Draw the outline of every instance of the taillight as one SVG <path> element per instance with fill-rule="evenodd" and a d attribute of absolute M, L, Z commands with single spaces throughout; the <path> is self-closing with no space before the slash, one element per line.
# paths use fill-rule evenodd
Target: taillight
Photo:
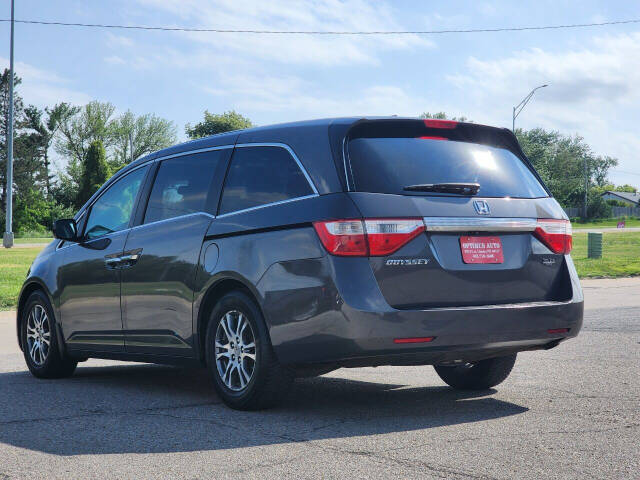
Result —
<path fill-rule="evenodd" d="M 386 256 L 396 251 L 425 230 L 423 219 L 415 218 L 409 219 L 380 219 L 350 220 L 341 220 L 322 222 L 314 222 L 314 227 L 323 245 L 329 253 L 339 256 Z"/>
<path fill-rule="evenodd" d="M 369 252 L 371 256 L 386 256 L 396 251 L 425 230 L 423 219 L 369 219 L 365 221 L 365 227 L 368 240 Z"/>
<path fill-rule="evenodd" d="M 368 250 L 366 239 L 364 232 L 364 226 L 362 220 L 337 220 L 339 221 L 319 222 L 314 222 L 314 227 L 322 243 L 329 253 L 340 256 L 367 256 Z"/>
<path fill-rule="evenodd" d="M 557 254 L 569 254 L 572 249 L 572 229 L 571 224 L 568 220 L 548 219 L 538 219 L 534 235 L 553 252 Z"/>

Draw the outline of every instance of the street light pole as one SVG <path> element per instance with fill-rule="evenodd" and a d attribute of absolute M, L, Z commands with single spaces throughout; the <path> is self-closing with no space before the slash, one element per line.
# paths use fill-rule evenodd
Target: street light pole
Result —
<path fill-rule="evenodd" d="M 6 185 L 5 189 L 6 197 L 6 230 L 3 237 L 3 244 L 5 248 L 9 248 L 13 246 L 14 236 L 12 230 L 12 201 L 13 169 L 13 125 L 14 103 L 14 43 L 14 0 L 11 0 L 11 15 L 10 38 L 10 61 L 9 84 L 9 106 L 7 132 L 7 164 Z"/>
<path fill-rule="evenodd" d="M 547 87 L 549 85 L 545 84 L 537 87 L 532 90 L 517 106 L 513 107 L 512 120 L 512 132 L 516 133 L 515 132 L 515 120 L 527 104 L 531 99 L 536 91 L 541 88 Z"/>

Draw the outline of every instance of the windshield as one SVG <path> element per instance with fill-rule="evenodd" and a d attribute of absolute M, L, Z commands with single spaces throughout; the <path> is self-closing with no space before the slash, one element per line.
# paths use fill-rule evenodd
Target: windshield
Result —
<path fill-rule="evenodd" d="M 484 197 L 505 197 L 528 198 L 548 197 L 547 193 L 531 171 L 518 157 L 508 150 L 484 145 L 466 142 L 417 138 L 355 138 L 348 143 L 348 152 L 355 191 L 412 195 L 456 195 L 454 193 L 407 191 L 405 187 L 422 184 L 459 183 L 476 183 L 480 185 L 477 195 Z"/>

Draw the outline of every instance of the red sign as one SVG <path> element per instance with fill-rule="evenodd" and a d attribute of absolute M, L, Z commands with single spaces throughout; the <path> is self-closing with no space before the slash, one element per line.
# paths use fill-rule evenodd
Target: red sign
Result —
<path fill-rule="evenodd" d="M 467 264 L 498 264 L 504 262 L 503 249 L 500 237 L 487 237 L 463 236 L 459 238 L 463 262 Z"/>

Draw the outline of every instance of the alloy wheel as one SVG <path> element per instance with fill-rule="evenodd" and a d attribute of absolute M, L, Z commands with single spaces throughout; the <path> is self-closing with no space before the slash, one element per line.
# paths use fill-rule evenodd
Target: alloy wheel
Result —
<path fill-rule="evenodd" d="M 30 358 L 36 366 L 42 366 L 45 362 L 50 351 L 51 333 L 51 324 L 45 308 L 39 304 L 35 304 L 31 310 L 28 317 L 26 328 L 27 346 Z"/>
<path fill-rule="evenodd" d="M 256 365 L 256 348 L 254 332 L 250 323 L 243 313 L 233 309 L 222 316 L 217 327 L 215 341 L 215 353 L 217 370 L 224 384 L 231 390 L 238 392 L 243 390 L 248 384 L 253 376 Z"/>

